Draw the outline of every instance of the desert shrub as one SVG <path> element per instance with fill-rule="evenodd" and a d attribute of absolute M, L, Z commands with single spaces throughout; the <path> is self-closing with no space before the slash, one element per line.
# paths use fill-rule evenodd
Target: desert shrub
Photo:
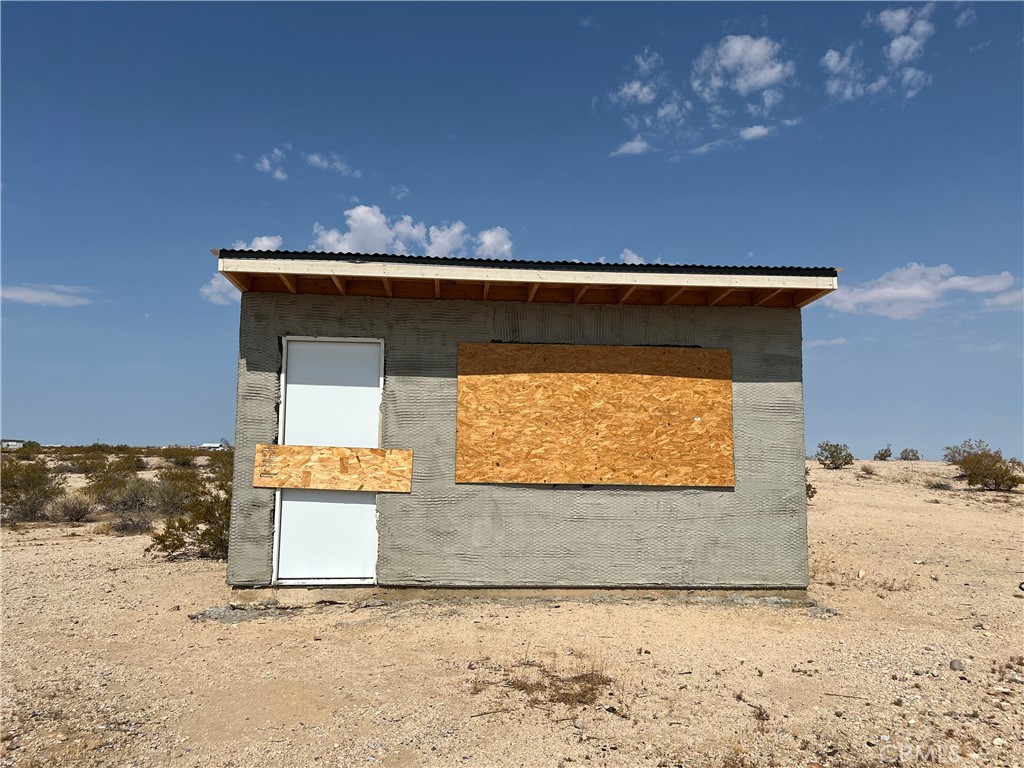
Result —
<path fill-rule="evenodd" d="M 25 441 L 22 446 L 14 451 L 15 456 L 20 459 L 26 461 L 35 459 L 40 454 L 41 446 L 37 441 Z"/>
<path fill-rule="evenodd" d="M 141 457 L 132 453 L 117 456 L 109 465 L 111 471 L 132 475 L 147 468 L 145 461 Z"/>
<path fill-rule="evenodd" d="M 904 448 L 900 453 L 898 458 L 902 461 L 921 461 L 921 456 L 917 449 L 909 448 Z"/>
<path fill-rule="evenodd" d="M 230 483 L 232 479 L 234 464 L 234 450 L 225 450 L 211 453 L 206 469 L 215 483 Z"/>
<path fill-rule="evenodd" d="M 64 476 L 51 472 L 44 460 L 20 461 L 11 454 L 4 454 L 0 468 L 0 501 L 3 522 L 32 521 L 41 519 L 48 504 L 62 495 L 65 482 Z"/>
<path fill-rule="evenodd" d="M 853 464 L 854 458 L 847 445 L 835 443 L 823 442 L 818 444 L 818 448 L 815 458 L 824 468 L 837 470 Z"/>
<path fill-rule="evenodd" d="M 110 509 L 111 504 L 123 491 L 130 481 L 137 479 L 136 470 L 115 466 L 115 462 L 108 465 L 105 461 L 100 465 L 99 463 L 94 470 L 86 473 L 87 483 L 85 490 L 95 501 Z"/>
<path fill-rule="evenodd" d="M 941 490 L 948 491 L 953 489 L 953 485 L 951 483 L 944 481 L 937 481 L 933 480 L 926 483 L 926 487 L 932 490 Z"/>
<path fill-rule="evenodd" d="M 871 476 L 875 474 L 874 468 L 869 465 L 861 465 L 860 470 L 861 473 L 868 476 Z"/>
<path fill-rule="evenodd" d="M 89 497 L 79 493 L 69 493 L 55 499 L 49 506 L 48 516 L 53 520 L 63 522 L 86 522 L 97 510 L 95 502 Z"/>
<path fill-rule="evenodd" d="M 153 541 L 146 551 L 160 553 L 171 559 L 188 556 L 201 558 L 222 559 L 227 558 L 231 499 L 231 482 L 216 482 L 213 488 L 204 487 L 201 494 L 190 499 L 184 513 L 167 520 L 163 529 L 152 534 Z"/>
<path fill-rule="evenodd" d="M 810 483 L 809 478 L 809 468 L 805 468 L 805 488 L 806 496 L 807 500 L 811 500 L 815 496 L 817 492 L 816 488 Z"/>
<path fill-rule="evenodd" d="M 1021 471 L 1020 463 L 1015 460 L 1005 460 L 1000 450 L 991 451 L 987 449 L 973 452 L 966 456 L 959 462 L 959 466 L 970 486 L 978 486 L 990 490 L 1011 490 L 1024 483 L 1024 475 Z"/>
<path fill-rule="evenodd" d="M 159 472 L 157 476 L 157 482 L 154 493 L 154 506 L 157 513 L 166 517 L 175 517 L 187 514 L 194 502 L 208 493 L 205 480 L 198 472 L 187 469 L 172 467 Z"/>
<path fill-rule="evenodd" d="M 943 460 L 954 465 L 959 465 L 964 458 L 975 453 L 990 451 L 989 446 L 986 441 L 980 439 L 974 440 L 968 439 L 957 445 L 944 447 Z"/>
<path fill-rule="evenodd" d="M 99 471 L 106 467 L 106 462 L 103 457 L 70 455 L 66 457 L 67 461 L 58 464 L 53 467 L 53 471 L 57 473 L 72 474 L 86 474 Z"/>
<path fill-rule="evenodd" d="M 155 494 L 156 484 L 133 476 L 119 488 L 111 492 L 105 504 L 106 508 L 116 516 L 112 526 L 116 532 L 128 534 L 150 532 L 155 515 Z"/>
<path fill-rule="evenodd" d="M 885 448 L 878 450 L 874 455 L 873 460 L 878 461 L 885 461 L 890 460 L 892 456 L 892 452 L 891 445 L 887 444 Z"/>
<path fill-rule="evenodd" d="M 181 447 L 169 447 L 162 452 L 163 457 L 175 466 L 186 468 L 195 466 L 196 452 L 192 449 Z"/>

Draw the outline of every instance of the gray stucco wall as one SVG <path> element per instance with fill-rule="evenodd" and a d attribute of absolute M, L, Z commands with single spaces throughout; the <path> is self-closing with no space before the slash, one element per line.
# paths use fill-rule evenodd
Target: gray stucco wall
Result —
<path fill-rule="evenodd" d="M 269 584 L 272 574 L 274 491 L 252 488 L 255 443 L 276 443 L 282 335 L 384 338 L 385 342 L 385 384 L 383 402 L 383 447 L 415 450 L 412 494 L 378 494 L 378 583 L 385 585 L 758 587 L 807 587 L 807 555 L 800 311 L 735 308 L 638 307 L 402 300 L 247 292 L 242 294 L 235 467 L 228 582 L 237 586 Z M 734 489 L 573 486 L 456 485 L 454 479 L 458 342 L 690 345 L 732 349 L 736 484 Z"/>

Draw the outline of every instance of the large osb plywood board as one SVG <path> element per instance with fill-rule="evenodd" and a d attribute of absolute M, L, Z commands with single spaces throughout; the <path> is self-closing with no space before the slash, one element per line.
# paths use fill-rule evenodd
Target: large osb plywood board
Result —
<path fill-rule="evenodd" d="M 537 344 L 459 344 L 456 467 L 456 483 L 587 484 L 728 487 L 734 485 L 731 352 L 725 349 Z"/>
<path fill-rule="evenodd" d="M 411 488 L 413 452 L 408 450 L 257 444 L 256 451 L 253 487 L 274 488 L 294 488 L 409 493 Z"/>

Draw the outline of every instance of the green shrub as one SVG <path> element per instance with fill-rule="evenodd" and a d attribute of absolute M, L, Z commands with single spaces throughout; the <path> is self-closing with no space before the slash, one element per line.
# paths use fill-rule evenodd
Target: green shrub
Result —
<path fill-rule="evenodd" d="M 158 473 L 154 499 L 155 511 L 160 515 L 166 517 L 175 517 L 187 514 L 194 502 L 208 493 L 205 480 L 197 471 L 175 467 L 162 470 Z"/>
<path fill-rule="evenodd" d="M 100 471 L 106 467 L 106 462 L 103 457 L 70 455 L 66 457 L 67 461 L 54 466 L 52 471 L 57 473 L 72 474 L 83 474 L 94 473 Z"/>
<path fill-rule="evenodd" d="M 2 517 L 5 522 L 32 521 L 42 519 L 47 505 L 64 493 L 63 488 L 66 480 L 63 476 L 50 471 L 45 461 L 41 459 L 27 462 L 20 461 L 11 454 L 4 454 L 0 468 L 0 506 L 2 506 Z"/>
<path fill-rule="evenodd" d="M 810 483 L 809 479 L 809 468 L 805 467 L 805 487 L 806 497 L 809 502 L 812 498 L 816 495 L 817 491 L 815 487 Z"/>
<path fill-rule="evenodd" d="M 181 447 L 169 447 L 162 452 L 163 457 L 175 466 L 186 468 L 195 466 L 197 452 L 193 449 Z"/>
<path fill-rule="evenodd" d="M 975 453 L 990 451 L 988 443 L 981 439 L 976 440 L 966 439 L 960 445 L 950 446 L 944 448 L 943 460 L 954 465 L 959 465 L 964 458 Z"/>
<path fill-rule="evenodd" d="M 25 441 L 20 448 L 16 449 L 14 453 L 17 458 L 26 461 L 35 459 L 40 454 L 41 446 L 37 441 Z"/>
<path fill-rule="evenodd" d="M 902 461 L 921 461 L 921 456 L 917 450 L 912 448 L 904 448 L 900 453 L 898 458 Z"/>
<path fill-rule="evenodd" d="M 963 458 L 959 463 L 959 467 L 966 477 L 968 485 L 977 486 L 990 490 L 1000 490 L 1009 491 L 1024 483 L 1024 477 L 1021 473 L 1020 463 L 1015 460 L 1004 460 L 1000 450 L 986 450 L 975 450 Z"/>
<path fill-rule="evenodd" d="M 847 445 L 835 443 L 823 442 L 818 444 L 818 448 L 815 458 L 824 468 L 837 470 L 853 464 L 854 458 Z"/>
<path fill-rule="evenodd" d="M 105 504 L 106 508 L 115 514 L 116 518 L 112 525 L 115 531 L 126 534 L 145 533 L 152 530 L 152 524 L 155 517 L 155 498 L 156 484 L 150 481 L 132 477 L 119 488 L 111 492 Z"/>
<path fill-rule="evenodd" d="M 53 520 L 61 522 L 85 522 L 98 511 L 92 499 L 80 493 L 70 493 L 55 499 L 49 506 L 48 516 Z"/>
<path fill-rule="evenodd" d="M 891 444 L 887 444 L 885 448 L 877 451 L 874 455 L 873 460 L 878 461 L 886 461 L 891 459 L 892 453 Z"/>
<path fill-rule="evenodd" d="M 201 558 L 226 559 L 228 548 L 231 496 L 231 482 L 216 482 L 213 488 L 205 488 L 202 494 L 190 499 L 184 514 L 168 519 L 163 529 L 152 534 L 153 542 L 146 550 L 163 554 L 169 559 L 188 556 Z"/>

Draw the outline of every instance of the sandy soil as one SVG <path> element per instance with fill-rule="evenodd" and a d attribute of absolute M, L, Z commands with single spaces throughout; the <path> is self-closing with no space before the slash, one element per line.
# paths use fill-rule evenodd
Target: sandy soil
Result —
<path fill-rule="evenodd" d="M 862 462 L 838 473 L 809 465 L 818 494 L 810 506 L 811 597 L 816 604 L 680 593 L 576 593 L 512 598 L 468 593 L 333 592 L 342 602 L 286 610 L 296 592 L 229 592 L 222 563 L 170 563 L 145 556 L 146 537 L 98 537 L 90 525 L 26 527 L 2 533 L 3 617 L 1 765 L 234 766 L 594 766 L 870 766 L 924 762 L 969 765 L 1021 765 L 1024 752 L 1024 666 L 1022 528 L 1024 495 L 968 491 L 944 464 Z M 262 610 L 234 610 L 223 606 L 272 598 L 281 601 Z M 189 617 L 220 605 L 204 621 Z M 934 482 L 949 482 L 953 490 L 928 488 Z"/>

